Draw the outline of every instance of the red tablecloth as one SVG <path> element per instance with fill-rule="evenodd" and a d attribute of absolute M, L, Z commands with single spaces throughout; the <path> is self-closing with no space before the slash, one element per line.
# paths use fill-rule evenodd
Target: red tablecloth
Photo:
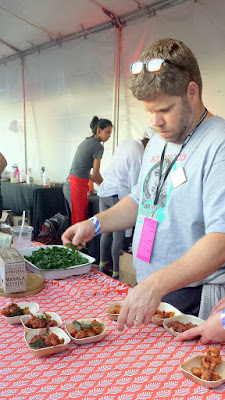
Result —
<path fill-rule="evenodd" d="M 71 342 L 68 349 L 63 353 L 43 358 L 37 358 L 32 355 L 24 340 L 24 332 L 21 325 L 9 325 L 1 317 L 0 334 L 0 399 L 15 400 L 77 399 L 94 400 L 142 400 L 146 399 L 169 400 L 218 400 L 225 399 L 225 384 L 215 389 L 206 389 L 185 378 L 180 370 L 181 362 L 199 352 L 205 352 L 209 346 L 202 345 L 197 341 L 191 341 L 183 343 L 176 342 L 173 337 L 161 327 L 151 324 L 137 328 L 127 329 L 122 333 L 117 331 L 116 323 L 107 319 L 105 311 L 112 301 L 123 299 L 129 289 L 126 285 L 94 270 L 88 274 L 61 280 L 46 281 L 44 289 L 38 294 L 24 298 L 12 299 L 16 302 L 25 300 L 38 302 L 41 311 L 53 311 L 59 314 L 63 322 L 63 329 L 67 320 L 89 317 L 100 317 L 107 325 L 107 334 L 101 342 L 79 346 Z M 0 304 L 1 310 L 10 299 L 1 297 Z M 225 353 L 222 345 L 217 345 L 221 350 L 222 357 Z"/>

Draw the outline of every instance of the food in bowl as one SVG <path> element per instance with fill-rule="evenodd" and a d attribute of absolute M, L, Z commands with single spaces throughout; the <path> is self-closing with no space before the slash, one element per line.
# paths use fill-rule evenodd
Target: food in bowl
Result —
<path fill-rule="evenodd" d="M 63 344 L 65 340 L 62 337 L 61 339 L 54 333 L 49 333 L 49 331 L 45 331 L 47 332 L 44 334 L 35 335 L 31 340 L 29 344 L 29 346 L 33 349 L 40 349 L 53 346 L 53 347 L 59 345 Z"/>
<path fill-rule="evenodd" d="M 111 307 L 109 311 L 111 315 L 112 314 L 119 314 L 122 308 L 122 304 L 117 303 L 115 304 Z"/>
<path fill-rule="evenodd" d="M 182 314 L 177 308 L 170 304 L 165 302 L 160 302 L 160 303 L 155 313 L 152 317 L 152 322 L 157 325 L 163 325 L 164 321 L 166 321 L 170 319 L 168 318 L 173 318 Z"/>
<path fill-rule="evenodd" d="M 192 367 L 191 372 L 194 375 L 203 380 L 210 381 L 217 381 L 221 379 L 222 379 L 218 372 L 215 371 L 215 368 L 222 363 L 219 349 L 215 347 L 210 347 L 207 351 L 206 355 L 201 356 L 201 367 Z"/>
<path fill-rule="evenodd" d="M 29 307 L 26 307 L 22 308 L 17 304 L 13 302 L 9 304 L 1 310 L 1 314 L 6 317 L 13 317 L 23 315 L 30 314 L 30 312 Z"/>
<path fill-rule="evenodd" d="M 40 315 L 36 316 L 35 317 L 32 313 L 31 316 L 24 324 L 27 328 L 35 329 L 42 328 L 47 328 L 55 326 L 57 326 L 57 321 L 51 318 L 51 315 L 45 312 Z"/>
<path fill-rule="evenodd" d="M 174 316 L 175 312 L 170 312 L 163 310 L 157 309 L 155 314 L 154 315 L 155 318 L 160 318 L 164 319 L 166 318 L 170 318 Z"/>
<path fill-rule="evenodd" d="M 16 303 L 12 302 L 6 303 L 6 305 L 1 312 L 1 313 L 3 317 L 6 322 L 12 325 L 16 324 L 20 324 L 22 323 L 21 318 L 29 318 L 30 314 L 33 313 L 37 313 L 39 309 L 39 307 L 38 303 L 32 302 L 23 301 Z"/>
<path fill-rule="evenodd" d="M 48 356 L 59 353 L 65 351 L 68 347 L 71 340 L 64 330 L 57 327 L 52 327 L 47 329 L 43 328 L 34 330 L 29 330 L 25 331 L 25 336 L 24 334 L 25 341 L 29 349 L 34 356 L 41 357 Z M 45 343 L 41 343 L 37 342 L 36 345 L 34 342 L 40 339 L 45 340 Z M 48 347 L 40 347 L 41 345 L 46 346 Z M 33 339 L 36 335 L 36 339 L 34 340 Z M 46 342 L 47 336 L 48 340 Z M 38 348 L 33 348 L 35 346 Z M 32 345 L 29 344 L 32 342 Z M 54 334 L 53 336 L 50 334 Z"/>
<path fill-rule="evenodd" d="M 110 320 L 117 321 L 118 318 L 121 310 L 124 303 L 124 301 L 114 301 L 106 310 L 106 315 Z"/>
<path fill-rule="evenodd" d="M 177 333 L 181 333 L 189 329 L 193 328 L 197 326 L 197 324 L 193 324 L 192 322 L 183 323 L 177 320 L 175 320 L 167 323 L 167 327 L 171 329 L 175 332 Z"/>
<path fill-rule="evenodd" d="M 90 323 L 74 320 L 71 325 L 70 328 L 70 335 L 75 338 L 77 339 L 81 339 L 94 336 L 99 335 L 102 333 L 103 329 L 104 326 L 95 319 L 93 319 Z"/>

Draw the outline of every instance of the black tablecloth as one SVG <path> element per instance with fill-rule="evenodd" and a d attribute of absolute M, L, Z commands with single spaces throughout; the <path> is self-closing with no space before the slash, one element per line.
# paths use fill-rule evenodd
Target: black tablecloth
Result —
<path fill-rule="evenodd" d="M 29 213 L 29 222 L 34 228 L 34 237 L 36 237 L 44 221 L 59 212 L 64 215 L 66 215 L 66 210 L 65 199 L 62 190 L 62 185 L 58 186 L 53 186 L 49 188 L 36 185 L 29 185 L 22 183 L 1 182 L 1 192 L 3 200 L 3 209 L 11 209 L 16 215 L 21 215 L 24 210 Z"/>
<path fill-rule="evenodd" d="M 50 218 L 59 212 L 64 215 L 68 215 L 68 208 L 66 205 L 66 201 L 63 194 L 63 185 L 52 186 L 49 188 L 37 185 L 28 185 L 24 183 L 14 183 L 1 181 L 1 193 L 3 202 L 2 209 L 12 210 L 16 215 L 21 215 L 24 210 L 28 212 L 29 216 L 29 224 L 34 227 L 33 237 L 35 238 L 38 234 L 45 219 Z M 98 235 L 87 244 L 88 254 L 94 257 L 97 263 L 99 262 L 99 243 L 100 239 Z M 89 196 L 88 217 L 92 216 L 99 212 L 99 199 L 97 195 L 94 194 Z"/>

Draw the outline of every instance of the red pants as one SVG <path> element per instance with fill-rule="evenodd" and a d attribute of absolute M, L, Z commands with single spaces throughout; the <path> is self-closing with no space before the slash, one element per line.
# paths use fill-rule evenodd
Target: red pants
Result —
<path fill-rule="evenodd" d="M 71 203 L 72 209 L 72 218 L 71 220 L 72 224 L 85 220 L 88 216 L 88 197 L 87 195 L 89 188 L 88 184 L 89 180 L 87 179 L 82 179 L 71 175 L 69 176 L 70 182 Z"/>

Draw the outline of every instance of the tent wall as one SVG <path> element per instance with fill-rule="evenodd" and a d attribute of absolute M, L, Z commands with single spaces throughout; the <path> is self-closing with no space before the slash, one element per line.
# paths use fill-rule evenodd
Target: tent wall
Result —
<path fill-rule="evenodd" d="M 37 180 L 41 175 L 41 167 L 45 165 L 52 180 L 65 180 L 78 144 L 90 133 L 89 123 L 94 115 L 112 120 L 113 114 L 115 56 L 116 52 L 116 27 L 109 30 L 78 39 L 25 58 L 25 79 L 27 134 L 27 166 L 32 169 L 32 174 Z M 159 12 L 152 18 L 143 17 L 126 24 L 122 32 L 121 81 L 118 143 L 125 139 L 142 137 L 144 130 L 149 126 L 149 118 L 141 103 L 132 97 L 129 87 L 129 64 L 134 61 L 146 46 L 155 40 L 164 37 L 172 37 L 183 41 L 189 45 L 198 59 L 203 79 L 203 98 L 206 105 L 212 112 L 225 117 L 224 103 L 225 95 L 223 91 L 225 80 L 223 69 L 225 60 L 224 43 L 225 35 L 222 18 L 225 10 L 225 2 L 218 0 L 203 0 L 196 3 L 190 2 Z M 24 169 L 23 108 L 23 99 L 21 77 L 21 64 L 19 60 L 0 67 L 0 101 L 1 117 L 0 121 L 1 151 L 8 160 L 8 171 L 14 163 L 18 163 L 20 169 Z M 102 164 L 102 171 L 106 167 L 113 153 L 113 140 L 111 139 L 106 143 Z M 17 131 L 13 132 L 9 127 L 12 121 L 16 121 Z"/>

